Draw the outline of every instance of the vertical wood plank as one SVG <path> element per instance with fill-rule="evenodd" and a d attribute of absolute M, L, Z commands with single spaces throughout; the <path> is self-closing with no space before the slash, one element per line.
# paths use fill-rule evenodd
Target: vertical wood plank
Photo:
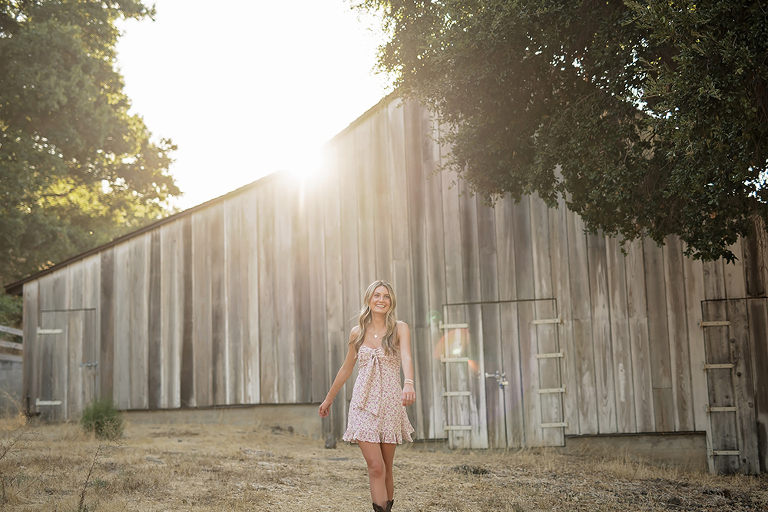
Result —
<path fill-rule="evenodd" d="M 226 332 L 227 358 L 226 365 L 228 369 L 227 389 L 228 403 L 240 404 L 245 403 L 245 384 L 247 359 L 244 355 L 244 349 L 247 326 L 247 294 L 244 294 L 242 288 L 248 286 L 248 277 L 249 269 L 246 255 L 247 235 L 243 232 L 244 212 L 244 198 L 242 194 L 224 202 L 224 226 L 226 282 L 224 287 L 226 291 Z"/>
<path fill-rule="evenodd" d="M 129 240 L 114 247 L 115 254 L 114 319 L 113 358 L 114 381 L 113 386 L 113 396 L 116 407 L 120 409 L 127 409 L 131 408 L 130 387 L 130 346 L 131 342 L 130 331 L 130 319 L 131 287 L 130 283 L 131 275 L 131 245 Z"/>
<path fill-rule="evenodd" d="M 565 430 L 565 434 L 577 434 L 580 430 L 579 424 L 578 403 L 574 340 L 573 335 L 573 309 L 571 295 L 568 238 L 568 219 L 569 213 L 565 204 L 565 199 L 561 197 L 558 201 L 558 208 L 550 210 L 550 229 L 553 281 L 558 313 L 562 320 L 558 330 L 559 339 L 564 355 L 562 366 L 563 371 L 562 382 L 566 389 L 563 399 L 564 418 L 568 425 Z"/>
<path fill-rule="evenodd" d="M 750 340 L 753 352 L 752 363 L 752 374 L 755 380 L 755 385 L 754 389 L 757 438 L 761 470 L 765 472 L 768 471 L 768 374 L 765 370 L 768 366 L 768 300 L 764 299 L 747 299 Z"/>
<path fill-rule="evenodd" d="M 66 320 L 69 324 L 68 335 L 67 366 L 67 376 L 66 385 L 67 405 L 64 414 L 65 419 L 78 418 L 78 413 L 82 408 L 82 396 L 84 371 L 80 365 L 82 361 L 82 351 L 84 315 L 83 311 L 84 301 L 84 274 L 83 261 L 79 260 L 61 269 L 68 283 L 66 309 L 71 310 L 66 315 Z"/>
<path fill-rule="evenodd" d="M 424 397 L 428 402 L 425 414 L 430 414 L 429 430 L 424 433 L 429 438 L 445 437 L 443 426 L 444 416 L 442 394 L 442 369 L 436 356 L 442 335 L 438 325 L 442 315 L 442 305 L 446 302 L 444 228 L 443 221 L 441 179 L 434 175 L 440 164 L 440 148 L 435 141 L 438 129 L 427 108 L 422 108 L 422 166 L 425 182 L 426 216 L 426 239 L 428 296 L 429 310 L 429 337 L 423 341 L 425 350 L 419 355 L 429 361 L 429 394 Z M 495 251 L 493 256 L 493 288 L 496 289 Z M 494 237 L 495 233 L 491 231 L 487 236 Z M 494 330 L 499 330 L 498 319 Z M 491 217 L 494 212 L 488 208 Z"/>
<path fill-rule="evenodd" d="M 173 335 L 173 301 L 172 296 L 175 292 L 175 281 L 176 275 L 175 270 L 177 262 L 172 249 L 172 236 L 170 235 L 178 223 L 169 223 L 158 228 L 160 240 L 160 305 L 159 310 L 160 320 L 160 349 L 162 353 L 162 364 L 160 368 L 161 391 L 159 408 L 163 409 L 171 408 L 173 383 L 170 369 L 173 364 L 173 346 L 174 342 Z"/>
<path fill-rule="evenodd" d="M 549 216 L 548 206 L 537 196 L 531 196 L 530 201 L 531 230 L 534 294 L 536 300 L 533 311 L 535 319 L 551 319 L 557 317 L 556 304 L 551 300 L 553 296 L 553 280 Z M 554 353 L 559 351 L 558 328 L 552 324 L 543 324 L 535 327 L 536 344 L 533 348 L 533 359 L 532 364 L 536 366 L 537 375 L 533 383 L 535 387 L 533 399 L 538 400 L 540 413 L 538 418 L 541 423 L 560 423 L 564 421 L 563 415 L 562 394 L 538 394 L 539 389 L 549 389 L 562 387 L 560 359 L 546 359 L 536 360 L 535 355 L 539 353 Z M 540 428 L 539 439 L 544 446 L 563 446 L 565 441 L 562 428 Z"/>
<path fill-rule="evenodd" d="M 307 403 L 312 401 L 312 375 L 311 318 L 309 261 L 307 216 L 306 195 L 303 188 L 298 198 L 294 200 L 291 212 L 292 221 L 291 225 L 292 237 L 291 243 L 293 255 L 292 259 L 293 267 L 292 271 L 294 308 L 294 338 L 293 343 L 294 353 L 295 391 L 294 402 Z"/>
<path fill-rule="evenodd" d="M 84 306 L 87 310 L 85 316 L 83 344 L 83 362 L 90 366 L 84 366 L 83 396 L 82 401 L 84 406 L 99 398 L 99 362 L 100 358 L 99 349 L 100 315 L 100 275 L 101 258 L 98 253 L 85 258 L 83 262 L 85 271 L 84 282 Z M 82 411 L 78 411 L 78 416 Z"/>
<path fill-rule="evenodd" d="M 588 235 L 588 244 L 589 272 L 593 344 L 597 401 L 598 429 L 600 433 L 613 433 L 617 431 L 615 395 L 613 348 L 611 341 L 609 302 L 609 294 L 607 276 L 607 260 L 605 236 Z"/>
<path fill-rule="evenodd" d="M 39 370 L 37 374 L 39 394 L 33 399 L 50 400 L 63 398 L 59 396 L 54 396 L 54 372 L 56 367 L 53 360 L 54 355 L 53 350 L 53 346 L 55 342 L 63 343 L 64 339 L 63 335 L 58 337 L 54 335 L 38 335 L 40 350 Z M 45 311 L 41 311 L 40 327 L 44 329 L 50 329 L 57 328 L 56 324 L 55 312 Z M 40 407 L 38 411 L 42 420 L 53 420 L 55 417 L 55 412 L 52 408 L 46 407 Z M 41 278 L 41 298 L 48 288 L 47 283 Z M 52 274 L 50 282 L 52 285 Z"/>
<path fill-rule="evenodd" d="M 630 334 L 628 312 L 625 260 L 619 241 L 614 236 L 606 239 L 607 268 L 612 341 L 614 364 L 617 428 L 620 433 L 636 432 L 633 381 L 633 373 Z"/>
<path fill-rule="evenodd" d="M 727 263 L 723 261 L 724 276 L 726 295 L 729 299 L 745 298 L 747 294 L 746 274 L 744 266 L 743 238 L 739 238 L 736 243 L 730 246 L 729 248 L 737 258 L 733 263 Z"/>
<path fill-rule="evenodd" d="M 482 204 L 478 204 L 477 211 L 477 225 L 479 257 L 478 261 L 480 266 L 480 294 L 482 302 L 491 302 L 499 300 L 498 282 L 498 264 L 496 256 L 496 237 L 495 214 L 492 208 Z"/>
<path fill-rule="evenodd" d="M 206 210 L 192 214 L 193 248 L 192 260 L 193 273 L 192 288 L 193 314 L 194 318 L 193 327 L 193 347 L 194 357 L 193 364 L 195 407 L 213 406 L 212 381 L 213 355 L 212 346 L 212 328 L 211 257 L 210 230 L 211 218 Z"/>
<path fill-rule="evenodd" d="M 182 219 L 182 266 L 183 270 L 182 281 L 182 329 L 179 391 L 181 407 L 192 407 L 196 406 L 195 387 L 194 362 L 195 353 L 194 348 L 195 323 L 194 318 L 194 302 L 193 298 L 194 288 L 194 267 L 193 263 L 194 251 L 193 221 L 192 216 L 187 216 Z"/>
<path fill-rule="evenodd" d="M 38 358 L 35 365 L 35 384 L 36 394 L 30 399 L 34 402 L 38 398 L 44 399 L 51 397 L 52 365 L 51 345 L 53 338 L 49 335 L 43 335 L 37 336 L 36 331 L 37 327 L 46 328 L 54 328 L 53 314 L 47 311 L 54 309 L 53 285 L 53 274 L 48 274 L 40 277 L 39 281 L 39 315 L 37 324 L 35 328 L 35 334 L 38 346 Z M 50 410 L 42 408 L 37 411 L 45 418 L 49 418 L 51 414 Z"/>
<path fill-rule="evenodd" d="M 705 294 L 706 300 L 726 299 L 725 284 L 725 278 L 724 261 L 721 259 L 716 261 L 708 261 L 703 263 Z"/>
<path fill-rule="evenodd" d="M 67 287 L 67 296 L 66 309 L 73 310 L 84 308 L 84 265 L 83 260 L 78 260 L 60 269 L 65 272 L 66 278 L 69 284 Z"/>
<path fill-rule="evenodd" d="M 344 334 L 337 338 L 341 346 L 332 355 L 339 368 L 347 352 L 347 342 L 351 328 L 356 324 L 362 301 L 362 287 L 368 285 L 360 282 L 358 250 L 357 205 L 357 175 L 355 165 L 355 141 L 354 134 L 348 133 L 339 139 L 339 170 L 340 192 L 339 198 L 340 216 L 340 230 L 342 294 L 343 301 L 342 316 L 344 320 Z M 344 390 L 337 397 L 334 403 L 339 409 L 331 413 L 342 423 L 333 425 L 335 430 L 343 432 L 346 427 L 346 418 L 348 406 L 357 372 L 357 364 L 353 376 L 347 383 Z"/>
<path fill-rule="evenodd" d="M 278 388 L 277 393 L 278 403 L 294 403 L 296 399 L 296 383 L 297 379 L 295 345 L 296 326 L 295 321 L 295 309 L 292 270 L 293 253 L 292 212 L 295 207 L 295 198 L 282 183 L 276 185 L 274 193 L 276 197 L 274 237 L 275 243 L 275 272 L 277 371 Z"/>
<path fill-rule="evenodd" d="M 241 260 L 243 266 L 247 268 L 247 280 L 240 289 L 240 296 L 243 303 L 243 314 L 247 316 L 243 323 L 243 334 L 244 384 L 245 390 L 244 403 L 259 403 L 261 399 L 260 358 L 260 319 L 259 315 L 260 307 L 260 276 L 258 250 L 259 233 L 258 210 L 259 194 L 257 190 L 249 190 L 243 199 L 242 248 Z"/>
<path fill-rule="evenodd" d="M 464 291 L 462 238 L 459 190 L 455 183 L 455 174 L 446 170 L 440 173 L 442 183 L 443 219 L 443 239 L 445 254 L 445 272 L 446 300 L 448 304 L 464 302 L 465 295 Z M 477 411 L 477 393 L 473 392 L 472 396 L 466 398 L 460 397 L 446 397 L 445 402 L 445 422 L 451 425 L 469 425 L 471 416 L 470 410 L 474 407 Z M 441 365 L 444 375 L 444 386 L 446 390 L 472 390 L 468 372 L 469 368 L 464 364 L 445 363 Z M 470 325 L 470 330 L 460 329 L 446 332 L 442 341 L 443 346 L 440 355 L 467 357 L 467 345 L 470 334 L 474 329 Z M 472 446 L 470 433 L 462 430 L 450 430 L 446 432 L 451 448 L 468 448 Z M 468 320 L 465 306 L 452 306 L 443 308 L 446 323 L 464 323 Z M 448 148 L 441 148 L 441 158 L 447 157 Z"/>
<path fill-rule="evenodd" d="M 626 270 L 628 310 L 630 333 L 630 340 L 632 355 L 633 387 L 635 398 L 635 413 L 638 432 L 652 432 L 655 428 L 655 418 L 653 404 L 653 387 L 651 375 L 651 365 L 649 340 L 645 278 L 645 267 L 642 242 L 636 241 L 627 245 Z"/>
<path fill-rule="evenodd" d="M 181 406 L 180 399 L 181 334 L 181 326 L 183 311 L 181 288 L 183 280 L 183 263 L 181 257 L 182 244 L 180 237 L 181 221 L 176 221 L 160 228 L 161 262 L 161 307 L 161 349 L 163 356 L 161 371 L 162 389 L 160 408 L 177 408 Z"/>
<path fill-rule="evenodd" d="M 532 447 L 543 446 L 545 442 L 543 430 L 541 426 L 542 420 L 541 403 L 538 392 L 541 375 L 538 361 L 535 356 L 539 353 L 537 326 L 532 323 L 536 318 L 536 303 L 531 301 L 518 302 L 519 322 L 519 340 L 520 360 L 522 367 L 521 375 L 525 430 L 525 447 Z"/>
<path fill-rule="evenodd" d="M 51 419 L 55 421 L 66 421 L 68 411 L 68 395 L 67 391 L 69 375 L 69 316 L 66 311 L 69 307 L 70 294 L 69 290 L 70 282 L 67 268 L 63 268 L 53 272 L 53 288 L 55 328 L 63 329 L 63 334 L 55 335 L 51 350 L 51 364 L 52 368 L 51 391 L 53 397 L 62 400 L 62 407 L 53 407 Z"/>
<path fill-rule="evenodd" d="M 421 107 L 416 101 L 408 101 L 405 106 L 405 144 L 409 222 L 413 295 L 414 319 L 411 331 L 413 359 L 415 374 L 416 403 L 410 407 L 412 413 L 416 413 L 416 436 L 424 439 L 433 428 L 430 406 L 431 396 L 431 356 L 429 351 L 430 329 L 430 310 L 428 280 L 429 270 L 427 256 L 425 192 L 426 182 L 423 166 L 423 145 L 424 137 Z"/>
<path fill-rule="evenodd" d="M 483 322 L 482 307 L 479 303 L 466 306 L 467 323 L 470 327 L 466 350 L 467 355 L 470 359 L 467 378 L 468 386 L 473 398 L 470 402 L 469 417 L 469 424 L 473 427 L 470 433 L 470 448 L 489 448 L 487 417 L 487 404 L 490 399 L 498 399 L 494 397 L 486 397 L 484 362 L 485 341 L 483 337 Z"/>
<path fill-rule="evenodd" d="M 411 257 L 409 237 L 408 186 L 405 139 L 405 109 L 401 100 L 396 100 L 389 105 L 387 109 L 389 142 L 387 155 L 387 174 L 390 178 L 392 226 L 393 283 L 397 296 L 398 302 L 397 311 L 399 319 L 413 326 L 414 320 L 413 299 L 410 261 Z"/>
<path fill-rule="evenodd" d="M 82 344 L 84 333 L 84 322 L 85 312 L 81 309 L 77 311 L 62 312 L 62 316 L 68 324 L 67 352 L 63 354 L 67 359 L 66 381 L 64 385 L 66 389 L 66 409 L 62 411 L 64 420 L 74 420 L 79 418 L 79 412 L 83 409 L 82 400 L 84 370 L 80 365 L 82 360 Z M 78 284 L 82 286 L 82 281 Z"/>
<path fill-rule="evenodd" d="M 375 115 L 371 121 L 372 134 L 371 141 L 373 158 L 372 163 L 372 174 L 367 188 L 373 187 L 373 214 L 375 229 L 375 271 L 376 279 L 381 279 L 393 283 L 393 265 L 394 261 L 393 248 L 393 197 L 392 180 L 390 176 L 395 164 L 393 152 L 389 148 L 393 143 L 389 129 L 389 111 L 387 107 Z"/>
<path fill-rule="evenodd" d="M 526 444 L 524 413 L 524 407 L 521 355 L 520 344 L 518 304 L 514 302 L 500 303 L 501 336 L 502 344 L 502 364 L 508 383 L 504 391 L 504 410 L 506 414 L 506 432 L 507 448 L 523 448 Z"/>
<path fill-rule="evenodd" d="M 702 301 L 704 297 L 704 283 L 702 261 L 690 258 L 683 258 L 686 313 L 688 329 L 689 354 L 691 371 L 692 405 L 695 430 L 706 432 L 708 446 L 711 446 L 711 437 L 710 424 L 706 409 L 708 404 L 707 385 L 707 377 L 704 371 L 700 371 L 705 361 L 704 333 L 701 327 L 702 315 Z M 713 461 L 710 457 L 708 461 L 711 473 L 714 471 Z"/>
<path fill-rule="evenodd" d="M 327 393 L 346 356 L 348 336 L 345 331 L 343 269 L 342 265 L 343 259 L 340 188 L 343 178 L 340 173 L 339 144 L 332 144 L 327 149 L 328 165 L 326 175 L 327 179 L 326 196 L 322 204 L 325 246 L 325 309 L 327 326 L 328 368 L 327 366 L 328 378 L 321 393 Z M 332 405 L 330 416 L 324 420 L 323 430 L 337 438 L 341 438 L 344 432 L 345 422 L 346 387 L 342 387 Z"/>
<path fill-rule="evenodd" d="M 260 403 L 278 403 L 277 342 L 275 275 L 275 207 L 274 192 L 271 184 L 260 188 L 257 202 L 258 234 L 258 266 L 259 286 L 258 290 L 259 318 L 260 362 Z"/>
<path fill-rule="evenodd" d="M 499 300 L 513 300 L 517 299 L 516 284 L 516 275 L 514 255 L 514 231 L 513 222 L 514 202 L 509 194 L 498 200 L 494 208 L 496 232 L 496 245 Z"/>
<path fill-rule="evenodd" d="M 482 327 L 483 355 L 485 372 L 494 375 L 497 371 L 500 375 L 505 373 L 501 340 L 501 324 L 499 304 L 483 304 L 481 308 L 482 314 Z M 495 379 L 486 377 L 485 381 L 486 391 L 486 411 L 488 434 L 488 442 L 489 448 L 507 448 L 507 423 L 505 411 L 505 394 L 507 390 L 502 388 Z"/>
<path fill-rule="evenodd" d="M 674 423 L 675 431 L 690 431 L 694 429 L 694 423 L 692 402 L 691 375 L 688 328 L 687 324 L 686 313 L 682 243 L 676 236 L 668 236 L 663 250 L 665 286 L 666 290 L 668 321 L 668 329 L 670 348 L 670 364 L 672 372 L 672 391 L 673 405 L 675 410 Z"/>
<path fill-rule="evenodd" d="M 226 296 L 225 282 L 226 270 L 225 252 L 226 242 L 224 235 L 224 219 L 223 204 L 219 203 L 211 206 L 202 213 L 208 217 L 208 256 L 210 264 L 208 270 L 210 277 L 210 301 L 207 305 L 210 309 L 210 352 L 211 356 L 210 365 L 210 398 L 215 405 L 223 405 L 229 402 L 227 394 L 228 387 L 227 383 L 228 377 L 227 335 Z"/>
<path fill-rule="evenodd" d="M 157 409 L 162 407 L 163 387 L 162 370 L 164 363 L 164 352 L 162 348 L 163 342 L 161 328 L 162 319 L 161 312 L 161 281 L 162 277 L 161 244 L 160 230 L 156 229 L 150 232 L 149 263 L 148 302 L 148 378 L 147 386 L 148 402 L 148 409 Z"/>
<path fill-rule="evenodd" d="M 766 295 L 766 283 L 764 271 L 764 259 L 763 248 L 760 242 L 761 236 L 764 231 L 763 223 L 759 219 L 755 222 L 753 233 L 742 240 L 742 244 L 743 262 L 745 270 L 746 290 L 746 296 L 751 297 L 760 297 Z"/>
<path fill-rule="evenodd" d="M 666 432 L 673 431 L 675 426 L 675 411 L 672 399 L 672 373 L 670 359 L 670 346 L 668 328 L 668 319 L 666 291 L 664 280 L 663 256 L 661 248 L 651 241 L 643 245 L 646 280 L 646 292 L 648 317 L 650 352 L 651 378 L 653 386 L 655 426 L 657 432 Z"/>
<path fill-rule="evenodd" d="M 740 453 L 739 473 L 755 475 L 760 473 L 757 428 L 757 421 L 755 411 L 755 390 L 752 372 L 752 360 L 753 354 L 750 341 L 748 313 L 746 300 L 726 300 L 726 309 L 727 317 L 731 322 L 728 329 L 730 356 L 734 364 L 731 374 L 733 386 L 734 401 L 736 408 L 736 422 L 737 426 L 736 435 Z"/>
<path fill-rule="evenodd" d="M 99 341 L 99 398 L 116 401 L 113 391 L 114 363 L 115 310 L 115 248 L 108 248 L 100 253 L 100 318 Z"/>
<path fill-rule="evenodd" d="M 572 303 L 575 371 L 576 375 L 580 434 L 595 434 L 599 432 L 597 416 L 597 403 L 590 304 L 590 293 L 587 239 L 584 233 L 584 224 L 582 219 L 574 214 L 568 214 L 567 219 L 569 258 L 569 270 L 571 278 L 571 290 Z"/>
<path fill-rule="evenodd" d="M 520 372 L 523 416 L 524 420 L 524 446 L 543 446 L 540 401 L 538 396 L 539 374 L 538 361 L 535 357 L 538 352 L 538 344 L 536 328 L 532 323 L 536 318 L 535 304 L 531 302 L 520 302 L 517 307 L 519 325 L 518 346 L 521 368 Z M 531 216 L 531 197 L 526 195 L 514 209 L 513 223 L 515 268 L 516 272 L 516 292 L 518 299 L 535 299 L 534 243 L 533 238 L 539 234 L 532 233 Z"/>
<path fill-rule="evenodd" d="M 473 428 L 470 432 L 470 447 L 475 448 L 488 448 L 487 405 L 484 350 L 482 334 L 482 312 L 480 306 L 467 306 L 466 311 L 466 319 L 470 327 L 469 331 L 467 352 L 474 364 L 469 366 L 468 387 L 472 394 L 472 400 L 470 400 L 469 421 Z M 463 180 L 458 183 L 462 263 L 463 297 L 464 302 L 479 302 L 481 298 L 479 262 L 479 253 L 477 199 L 472 196 L 467 184 Z"/>
<path fill-rule="evenodd" d="M 327 338 L 326 264 L 325 238 L 324 213 L 323 203 L 328 197 L 327 189 L 330 184 L 327 170 L 323 171 L 324 178 L 315 191 L 307 196 L 307 252 L 313 256 L 308 258 L 309 284 L 309 318 L 310 322 L 309 347 L 311 358 L 311 387 L 309 400 L 316 403 L 323 401 L 330 386 L 329 354 Z"/>
<path fill-rule="evenodd" d="M 24 353 L 22 398 L 24 410 L 29 414 L 37 412 L 34 399 L 39 396 L 38 376 L 40 367 L 41 352 L 37 333 L 37 329 L 40 324 L 40 311 L 39 280 L 34 280 L 23 285 L 23 329 L 24 333 L 23 340 Z"/>
<path fill-rule="evenodd" d="M 133 238 L 128 241 L 130 248 L 130 264 L 129 345 L 130 366 L 129 370 L 130 384 L 130 408 L 135 409 L 146 409 L 148 405 L 148 306 L 149 298 L 149 259 L 150 239 L 151 235 L 147 233 Z"/>
<path fill-rule="evenodd" d="M 516 274 L 516 292 L 518 300 L 535 298 L 534 288 L 533 247 L 531 227 L 530 205 L 531 197 L 526 195 L 522 198 L 520 203 L 515 207 L 513 219 L 514 245 L 515 266 Z"/>
<path fill-rule="evenodd" d="M 354 170 L 357 175 L 356 183 L 357 187 L 357 215 L 359 270 L 361 289 L 365 288 L 377 278 L 376 271 L 376 226 L 374 222 L 374 197 L 376 193 L 375 189 L 374 160 L 375 154 L 371 139 L 373 122 L 372 117 L 368 117 L 357 126 L 353 132 L 354 138 Z"/>

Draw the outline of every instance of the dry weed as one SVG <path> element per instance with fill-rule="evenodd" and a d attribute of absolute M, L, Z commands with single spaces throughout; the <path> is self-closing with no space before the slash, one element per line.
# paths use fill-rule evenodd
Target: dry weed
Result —
<path fill-rule="evenodd" d="M 262 426 L 248 428 L 219 425 L 126 425 L 125 438 L 119 445 L 103 445 L 92 435 L 85 434 L 75 425 L 27 425 L 19 419 L 0 421 L 0 439 L 5 447 L 24 428 L 25 432 L 0 461 L 0 472 L 6 495 L 0 509 L 11 511 L 229 511 L 370 511 L 370 503 L 365 465 L 357 447 L 341 443 L 336 450 L 324 450 L 322 442 Z M 564 455 L 554 448 L 513 451 L 447 451 L 441 445 L 422 443 L 400 447 L 395 459 L 396 511 L 509 512 L 558 511 L 768 511 L 768 477 L 720 476 L 638 463 L 627 458 L 601 459 L 584 455 Z"/>

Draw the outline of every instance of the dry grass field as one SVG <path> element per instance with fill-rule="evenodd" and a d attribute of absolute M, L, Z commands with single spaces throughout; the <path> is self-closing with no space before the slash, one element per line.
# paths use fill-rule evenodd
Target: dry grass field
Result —
<path fill-rule="evenodd" d="M 123 441 L 104 445 L 74 425 L 23 425 L 21 419 L 0 421 L 0 510 L 7 511 L 297 511 L 371 511 L 364 462 L 357 447 L 343 444 L 333 450 L 325 450 L 322 442 L 265 426 L 247 428 L 222 425 L 127 425 Z M 395 462 L 396 511 L 665 511 L 768 511 L 768 477 L 718 476 L 656 467 L 623 459 L 603 459 L 561 454 L 554 450 L 450 452 L 437 445 L 418 444 L 399 447 Z"/>

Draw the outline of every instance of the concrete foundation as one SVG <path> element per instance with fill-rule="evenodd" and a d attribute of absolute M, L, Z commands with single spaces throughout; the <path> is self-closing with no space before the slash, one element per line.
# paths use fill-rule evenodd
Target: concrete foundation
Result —
<path fill-rule="evenodd" d="M 126 421 L 136 424 L 222 424 L 250 426 L 259 425 L 296 433 L 315 439 L 322 439 L 321 419 L 318 413 L 318 404 L 290 404 L 282 405 L 270 404 L 268 405 L 238 406 L 208 408 L 157 410 L 131 410 L 122 412 Z"/>
<path fill-rule="evenodd" d="M 656 464 L 683 467 L 687 469 L 708 471 L 706 440 L 706 432 L 686 432 L 684 433 L 656 433 L 579 436 L 566 436 L 565 447 L 565 453 L 612 457 L 627 457 L 634 460 Z"/>

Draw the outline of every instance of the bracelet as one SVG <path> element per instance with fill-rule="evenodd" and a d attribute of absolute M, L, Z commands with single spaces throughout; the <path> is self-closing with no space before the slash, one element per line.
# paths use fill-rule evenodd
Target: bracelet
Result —
<path fill-rule="evenodd" d="M 404 382 L 405 384 L 409 384 L 414 385 L 414 381 L 411 379 L 405 379 Z"/>

